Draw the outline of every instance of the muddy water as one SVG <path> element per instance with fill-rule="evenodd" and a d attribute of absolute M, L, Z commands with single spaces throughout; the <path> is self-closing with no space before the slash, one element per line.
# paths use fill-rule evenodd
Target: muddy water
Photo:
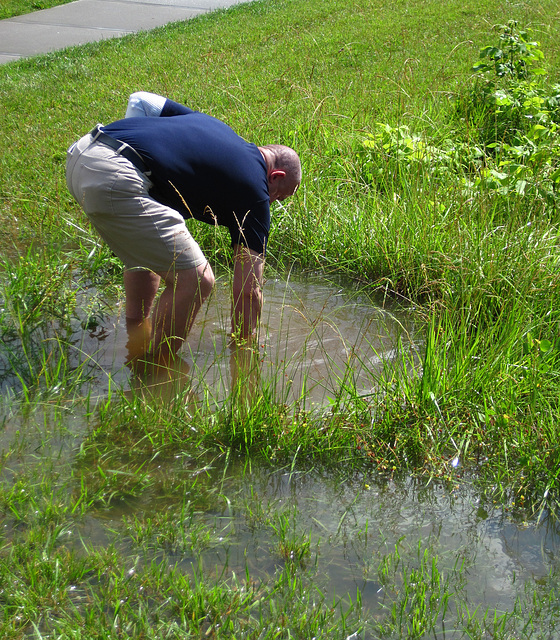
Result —
<path fill-rule="evenodd" d="M 190 573 L 195 565 L 224 576 L 244 575 L 247 567 L 253 580 L 269 577 L 287 561 L 279 552 L 281 522 L 288 537 L 309 547 L 302 563 L 312 585 L 332 597 L 355 598 L 359 589 L 364 607 L 374 617 L 387 615 L 403 574 L 421 566 L 424 552 L 451 581 L 450 591 L 473 612 L 478 607 L 510 612 L 527 585 L 546 584 L 550 573 L 558 570 L 560 532 L 546 521 L 518 521 L 499 505 L 483 503 L 475 488 L 458 474 L 450 485 L 425 487 L 411 479 L 393 480 L 340 469 L 336 471 L 299 466 L 297 460 L 286 470 L 231 456 L 204 460 L 180 451 L 172 459 L 138 463 L 150 477 L 149 487 L 133 498 L 125 496 L 105 507 L 93 508 L 72 529 L 76 536 L 67 543 L 108 546 L 118 534 L 120 547 L 133 564 L 140 554 L 124 523 L 172 513 L 175 528 L 198 539 L 209 533 L 204 547 L 161 544 L 156 534 L 147 562 L 163 560 Z M 412 317 L 377 307 L 357 292 L 314 279 L 270 279 L 265 286 L 266 303 L 261 325 L 262 374 L 279 398 L 298 403 L 325 403 L 342 388 L 354 387 L 359 394 L 370 394 L 382 366 L 392 366 L 403 352 L 413 356 L 417 348 Z M 73 457 L 87 421 L 78 415 L 62 417 L 38 412 L 25 420 L 6 416 L 0 436 L 0 450 L 8 450 L 21 440 L 21 453 L 2 472 L 2 481 L 11 484 L 21 469 L 39 479 L 54 474 L 57 483 L 85 482 L 93 494 L 100 481 L 95 464 L 83 468 Z M 190 385 L 219 403 L 229 392 L 229 291 L 226 279 L 220 279 L 212 298 L 201 313 L 182 354 L 191 367 Z M 87 358 L 93 377 L 95 393 L 105 397 L 112 385 L 130 386 L 130 373 L 124 363 L 127 356 L 125 323 L 117 304 L 89 334 L 77 329 L 76 360 Z M 394 576 L 384 583 L 378 568 L 385 563 Z M 184 516 L 184 502 L 193 502 L 194 513 Z M 437 637 L 453 637 L 452 631 Z M 449 473 L 460 473 L 460 465 Z"/>
<path fill-rule="evenodd" d="M 279 552 L 279 522 L 287 523 L 287 539 L 308 542 L 310 548 L 299 567 L 307 572 L 311 583 L 332 598 L 354 599 L 358 589 L 368 616 L 385 616 L 402 586 L 402 575 L 420 567 L 425 557 L 428 577 L 432 570 L 432 558 L 436 558 L 438 570 L 450 579 L 449 591 L 454 595 L 446 620 L 449 630 L 440 637 L 453 638 L 453 620 L 458 602 L 470 609 L 511 611 L 526 587 L 545 583 L 550 572 L 558 569 L 560 533 L 553 525 L 514 521 L 498 506 L 483 505 L 472 485 L 460 479 L 450 488 L 434 485 L 425 488 L 409 478 L 398 482 L 354 473 L 346 474 L 294 468 L 278 470 L 241 460 L 216 459 L 204 466 L 204 475 L 191 460 L 179 457 L 160 472 L 171 477 L 198 475 L 197 496 L 191 496 L 198 510 L 195 519 L 182 519 L 182 496 L 177 496 L 175 504 L 152 487 L 151 493 L 129 504 L 123 504 L 90 516 L 82 536 L 103 546 L 111 540 L 106 531 L 119 529 L 127 518 L 153 518 L 157 510 L 177 513 L 176 527 L 188 537 L 201 526 L 212 534 L 202 549 L 178 548 L 154 544 L 153 557 L 167 561 L 189 573 L 196 568 L 218 576 L 246 575 L 247 570 L 253 580 L 268 579 L 287 562 Z M 378 568 L 384 563 L 395 571 L 385 583 Z M 132 558 L 137 552 L 132 541 L 127 551 Z"/>
<path fill-rule="evenodd" d="M 409 312 L 375 306 L 366 296 L 350 288 L 322 281 L 317 278 L 290 277 L 269 279 L 264 287 L 265 303 L 260 325 L 259 344 L 263 384 L 272 390 L 277 400 L 303 405 L 324 404 L 344 390 L 364 395 L 371 393 L 383 366 L 406 352 L 407 357 L 413 357 L 417 349 L 414 338 L 414 319 Z M 230 286 L 227 278 L 219 278 L 212 296 L 200 312 L 181 354 L 190 368 L 189 382 L 196 394 L 205 396 L 209 401 L 218 403 L 226 397 L 231 387 L 228 336 L 230 332 Z M 108 318 L 92 332 L 84 336 L 79 350 L 89 356 L 98 368 L 98 390 L 101 395 L 108 392 L 109 374 L 112 383 L 128 386 L 130 375 L 124 364 L 127 358 L 127 337 L 122 309 L 117 306 L 117 314 Z"/>

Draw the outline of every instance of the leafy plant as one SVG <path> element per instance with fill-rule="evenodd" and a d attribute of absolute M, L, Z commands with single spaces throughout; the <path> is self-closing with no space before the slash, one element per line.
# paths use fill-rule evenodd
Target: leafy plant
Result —
<path fill-rule="evenodd" d="M 480 52 L 481 61 L 471 68 L 477 73 L 472 87 L 457 100 L 454 116 L 459 128 L 453 130 L 440 142 L 426 134 L 411 132 L 407 125 L 392 126 L 386 123 L 377 123 L 375 132 L 367 134 L 358 153 L 362 159 L 362 177 L 382 192 L 399 193 L 411 186 L 442 184 L 450 176 L 458 180 L 466 197 L 484 193 L 500 196 L 530 196 L 549 210 L 557 205 L 560 179 L 560 84 L 547 85 L 545 69 L 536 65 L 545 59 L 538 42 L 530 40 L 528 31 L 518 29 L 516 21 L 511 20 L 505 25 L 495 27 L 500 31 L 499 46 L 484 46 Z"/>
<path fill-rule="evenodd" d="M 393 192 L 412 181 L 417 184 L 426 179 L 442 182 L 449 177 L 455 177 L 466 171 L 472 171 L 482 166 L 484 154 L 481 147 L 470 145 L 449 136 L 440 142 L 431 139 L 426 135 L 414 132 L 406 125 L 392 126 L 386 123 L 378 122 L 373 133 L 368 133 L 362 143 L 362 149 L 358 152 L 362 159 L 362 177 L 370 184 L 374 185 L 383 192 Z"/>
<path fill-rule="evenodd" d="M 510 19 L 506 25 L 496 25 L 496 29 L 501 31 L 499 38 L 501 46 L 486 46 L 481 49 L 479 57 L 485 61 L 473 66 L 473 70 L 479 72 L 494 72 L 497 78 L 508 77 L 519 80 L 528 78 L 529 74 L 544 74 L 544 70 L 540 68 L 536 69 L 533 66 L 544 58 L 538 42 L 529 40 L 530 30 L 517 30 L 518 22 Z"/>
<path fill-rule="evenodd" d="M 476 74 L 474 84 L 465 97 L 458 100 L 457 114 L 464 118 L 480 144 L 486 145 L 515 142 L 523 134 L 536 141 L 540 135 L 538 130 L 532 131 L 534 123 L 545 126 L 560 119 L 560 85 L 546 85 L 546 70 L 538 64 L 545 60 L 539 42 L 530 40 L 530 30 L 518 29 L 517 21 L 511 20 L 506 24 L 494 27 L 499 32 L 499 46 L 490 45 L 482 48 L 479 54 L 480 61 L 471 68 Z"/>

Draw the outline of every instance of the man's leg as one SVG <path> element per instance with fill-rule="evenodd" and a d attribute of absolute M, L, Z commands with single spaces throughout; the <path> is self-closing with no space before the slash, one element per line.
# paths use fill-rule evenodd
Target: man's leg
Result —
<path fill-rule="evenodd" d="M 127 347 L 128 353 L 128 361 L 133 362 L 145 355 L 149 351 L 152 334 L 152 325 L 150 317 L 153 305 L 161 280 L 159 275 L 151 271 L 143 269 L 133 269 L 124 271 L 124 281 L 126 300 L 125 306 L 126 324 L 128 339 Z"/>
<path fill-rule="evenodd" d="M 153 304 L 159 288 L 161 277 L 152 271 L 144 269 L 127 269 L 124 273 L 124 281 L 126 300 L 126 319 L 132 321 L 141 321 L 149 317 L 151 313 Z"/>
<path fill-rule="evenodd" d="M 201 306 L 211 292 L 215 280 L 210 264 L 206 262 L 194 268 L 185 270 L 179 270 L 165 274 L 160 274 L 165 284 L 165 288 L 156 305 L 152 314 L 153 334 L 151 351 L 156 364 L 168 365 L 183 343 Z"/>

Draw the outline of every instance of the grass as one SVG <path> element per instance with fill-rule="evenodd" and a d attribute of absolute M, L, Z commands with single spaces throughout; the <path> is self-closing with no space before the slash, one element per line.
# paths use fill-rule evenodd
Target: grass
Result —
<path fill-rule="evenodd" d="M 34 12 L 35 11 L 46 9 L 68 3 L 73 0 L 3 0 L 3 1 L 0 7 L 0 19 L 6 19 Z"/>
<path fill-rule="evenodd" d="M 558 7 L 548 0 L 537 5 L 482 2 L 361 2 L 275 0 L 254 3 L 140 34 L 3 65 L 0 69 L 0 144 L 11 151 L 0 156 L 0 245 L 4 256 L 0 280 L 1 379 L 3 391 L 2 583 L 16 585 L 2 592 L 2 637 L 174 637 L 274 637 L 340 637 L 422 637 L 434 632 L 452 614 L 458 637 L 530 637 L 531 625 L 554 628 L 557 575 L 532 583 L 509 612 L 478 611 L 461 597 L 467 570 L 460 564 L 442 564 L 435 550 L 409 549 L 403 562 L 400 548 L 377 559 L 370 574 L 388 585 L 385 615 L 364 617 L 360 594 L 331 599 L 318 592 L 311 578 L 323 541 L 312 540 L 292 512 L 221 498 L 247 514 L 248 527 L 269 532 L 276 570 L 268 577 L 209 575 L 195 562 L 204 549 L 219 549 L 219 524 L 200 517 L 218 499 L 198 490 L 209 469 L 201 460 L 192 479 L 177 471 L 158 478 L 157 465 L 175 456 L 249 456 L 275 469 L 323 468 L 325 472 L 374 473 L 389 484 L 409 475 L 449 487 L 467 480 L 476 486 L 482 505 L 500 504 L 508 516 L 521 523 L 555 519 L 559 499 L 558 380 L 558 137 L 553 100 L 559 79 Z M 267 388 L 247 414 L 232 398 L 210 413 L 210 402 L 196 413 L 179 398 L 166 404 L 125 397 L 109 384 L 109 396 L 99 401 L 89 386 L 91 361 L 72 343 L 79 327 L 94 327 L 120 289 L 120 266 L 98 241 L 67 192 L 64 177 L 65 148 L 95 124 L 122 116 L 129 92 L 141 89 L 158 92 L 217 116 L 255 143 L 284 142 L 300 151 L 305 179 L 296 197 L 274 209 L 267 273 L 293 269 L 352 279 L 370 296 L 414 306 L 424 339 L 420 362 L 403 349 L 399 360 L 372 374 L 375 391 L 363 397 L 342 375 L 340 392 L 330 407 L 316 411 L 285 405 Z M 530 79 L 473 75 L 481 47 L 501 42 L 491 26 L 511 18 L 531 27 L 544 57 L 544 75 Z M 192 230 L 214 265 L 229 269 L 228 242 L 221 233 L 196 224 Z M 87 519 L 98 513 L 112 514 L 99 542 L 87 537 Z M 157 509 L 142 511 L 137 504 L 155 494 Z M 121 523 L 118 505 L 136 505 Z M 192 558 L 194 570 L 187 571 L 177 556 Z M 166 512 L 170 494 L 185 497 Z M 81 293 L 88 290 L 88 309 L 80 308 Z M 73 411 L 81 415 L 77 425 L 68 418 Z M 47 444 L 51 452 L 36 462 Z"/>

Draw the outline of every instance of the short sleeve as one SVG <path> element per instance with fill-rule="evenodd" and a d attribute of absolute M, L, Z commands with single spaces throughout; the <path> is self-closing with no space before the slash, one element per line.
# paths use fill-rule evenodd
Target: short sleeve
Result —
<path fill-rule="evenodd" d="M 130 96 L 127 107 L 125 118 L 136 117 L 158 117 L 161 115 L 166 103 L 166 98 L 158 95 L 147 92 L 135 92 Z"/>

